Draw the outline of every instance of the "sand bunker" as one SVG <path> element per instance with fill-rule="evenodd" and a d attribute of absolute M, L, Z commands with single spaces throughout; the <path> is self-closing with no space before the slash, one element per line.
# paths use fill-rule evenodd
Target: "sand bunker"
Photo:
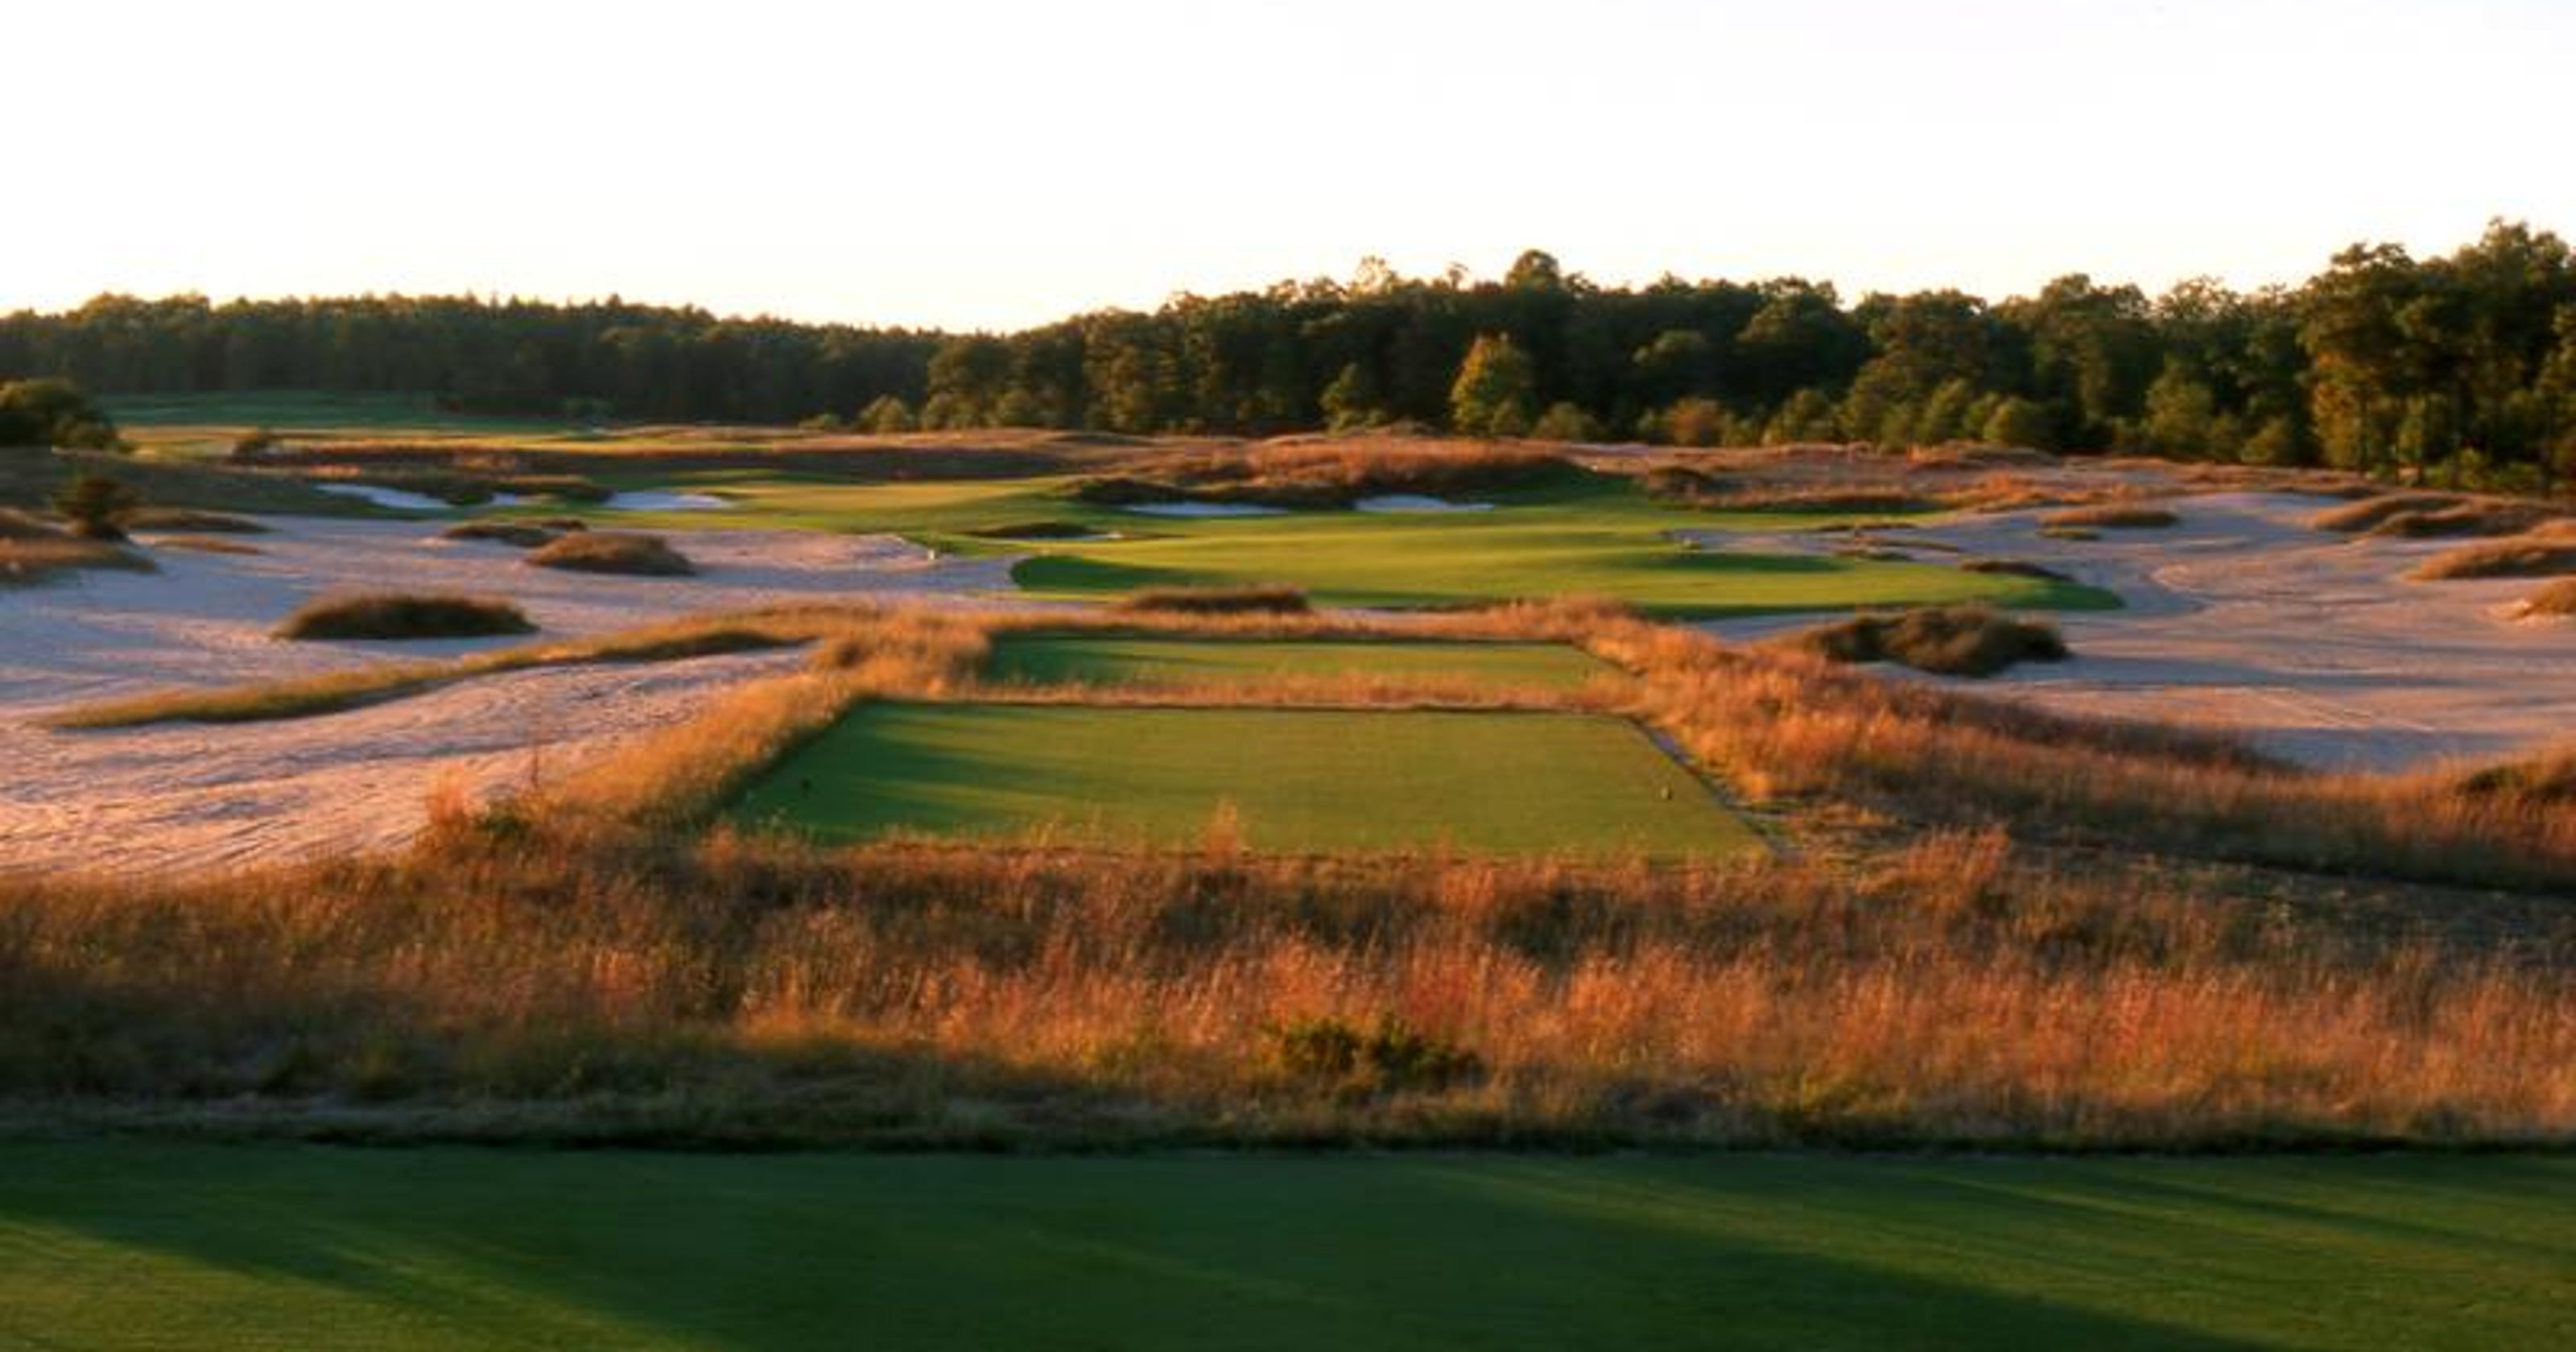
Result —
<path fill-rule="evenodd" d="M 1957 547 L 1960 553 L 1921 552 L 1917 558 L 1934 566 L 1974 557 L 2024 559 L 2119 594 L 2126 610 L 2056 616 L 2076 655 L 2070 662 L 1958 685 L 1989 695 L 2076 714 L 2170 721 L 2237 730 L 2265 751 L 2324 768 L 2391 769 L 2503 758 L 2576 729 L 2576 623 L 2513 620 L 2529 580 L 2417 582 L 2405 574 L 2457 542 L 2352 538 L 2315 531 L 2305 524 L 2330 502 L 2301 494 L 2220 494 L 2167 501 L 2182 519 L 2173 529 L 2106 533 L 2092 541 L 2053 540 L 2037 533 L 2042 511 L 1973 516 L 1878 535 L 1879 544 L 1900 551 L 1917 538 Z M 1738 549 L 1828 552 L 1851 544 L 1842 535 L 1786 534 L 1756 538 L 1721 534 L 1712 540 Z M 1710 623 L 1714 632 L 1743 639 L 1800 627 L 1813 619 L 1771 619 Z"/>
<path fill-rule="evenodd" d="M 517 600 L 550 640 L 611 631 L 690 614 L 796 602 L 1008 591 L 1008 558 L 938 558 L 897 537 L 744 531 L 668 532 L 702 569 L 694 578 L 603 577 L 524 567 L 520 551 L 492 543 L 440 541 L 420 523 L 273 518 L 256 557 L 155 551 L 159 575 L 93 574 L 7 593 L 0 612 L 0 870 L 183 868 L 398 841 L 416 830 L 430 790 L 445 777 L 482 792 L 526 774 L 532 759 L 556 770 L 696 708 L 714 691 L 802 656 L 764 654 L 649 666 L 553 669 L 481 678 L 429 694 L 319 719 L 56 733 L 33 721 L 74 704 L 174 687 L 205 687 L 277 679 L 383 661 L 446 657 L 529 639 L 318 643 L 275 640 L 268 631 L 301 603 L 329 590 L 388 587 L 501 595 Z"/>

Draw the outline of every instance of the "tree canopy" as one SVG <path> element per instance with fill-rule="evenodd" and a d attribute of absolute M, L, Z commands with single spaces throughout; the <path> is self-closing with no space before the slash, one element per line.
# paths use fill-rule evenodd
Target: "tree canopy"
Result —
<path fill-rule="evenodd" d="M 1410 424 L 1486 434 L 1535 430 L 1683 440 L 1926 442 L 1984 436 L 2073 451 L 2125 449 L 2435 475 L 2469 465 L 2538 485 L 2576 468 L 2576 261 L 2557 235 L 2501 220 L 2450 256 L 2418 260 L 2396 245 L 2354 245 L 2303 286 L 2240 292 L 2200 279 L 2158 295 L 2076 274 L 2000 303 L 1948 289 L 1844 301 L 1831 286 L 1798 278 L 1600 286 L 1539 250 L 1523 254 L 1500 281 L 1406 277 L 1371 259 L 1349 280 L 1313 279 L 1221 296 L 1179 295 L 1150 313 L 1107 309 L 1012 334 L 956 334 L 745 319 L 611 301 L 566 305 L 450 296 L 211 302 L 105 296 L 67 313 L 0 316 L 0 377 L 69 376 L 96 390 L 135 394 L 290 388 L 434 393 L 459 409 L 789 423 L 829 414 L 847 425 L 883 430 L 1007 425 L 1257 435 L 1312 428 Z"/>

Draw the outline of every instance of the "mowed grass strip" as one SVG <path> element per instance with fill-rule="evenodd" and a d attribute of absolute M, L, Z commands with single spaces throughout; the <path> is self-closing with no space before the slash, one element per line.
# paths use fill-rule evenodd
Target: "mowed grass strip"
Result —
<path fill-rule="evenodd" d="M 1221 817 L 1253 852 L 1390 851 L 1442 846 L 1480 855 L 1708 857 L 1755 848 L 1758 837 L 1632 724 L 1609 717 L 1572 714 L 1136 708 L 1036 705 L 886 703 L 862 707 L 760 779 L 730 814 L 738 825 L 789 829 L 839 843 L 899 834 L 1010 839 L 1043 832 L 1101 845 L 1192 845 L 1206 840 Z"/>
<path fill-rule="evenodd" d="M 2122 1160 L 1764 1156 L 1567 1158 L 1487 1155 L 1034 1157 L 719 1154 L 181 1145 L 114 1141 L 0 1146 L 0 1344 L 120 1348 L 914 1348 L 1862 1348 L 2482 1349 L 2563 1347 L 2576 1290 L 2576 1161 L 2475 1155 Z"/>
<path fill-rule="evenodd" d="M 1250 688 L 1285 677 L 1469 684 L 1499 690 L 1572 691 L 1612 669 L 1584 652 L 1562 644 L 1332 640 L 1179 640 L 1098 636 L 1028 635 L 1004 638 L 995 643 L 988 674 L 997 682 L 1053 686 L 1126 686 L 1152 689 L 1239 685 Z"/>

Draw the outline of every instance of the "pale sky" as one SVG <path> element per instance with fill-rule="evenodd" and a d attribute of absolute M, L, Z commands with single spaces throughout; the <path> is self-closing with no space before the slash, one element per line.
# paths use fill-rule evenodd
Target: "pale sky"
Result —
<path fill-rule="evenodd" d="M 1603 282 L 1802 274 L 1861 292 L 1952 285 L 2000 298 L 2077 269 L 2153 289 L 2204 272 L 2243 286 L 2304 278 L 2357 238 L 2447 252 L 2499 214 L 2574 233 L 2576 4 L 2558 0 L 2167 0 L 1426 2 L 917 0 L 911 3 L 485 3 L 58 0 L 11 12 L 9 188 L 0 201 L 0 309 L 65 307 L 101 291 L 212 296 L 474 291 L 564 300 L 608 295 L 818 320 L 992 328 L 1352 270 L 1372 253 L 1417 276 L 1456 262 L 1489 276 L 1532 246 Z"/>

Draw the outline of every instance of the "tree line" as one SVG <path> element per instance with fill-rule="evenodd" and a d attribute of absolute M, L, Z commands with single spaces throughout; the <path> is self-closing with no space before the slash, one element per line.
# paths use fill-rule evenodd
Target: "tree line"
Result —
<path fill-rule="evenodd" d="M 1499 279 L 1404 276 L 1372 259 L 1350 279 L 1283 282 L 1254 293 L 1176 297 L 1152 312 L 1106 310 L 1011 334 L 958 334 L 718 317 L 694 308 L 396 297 L 232 302 L 104 296 L 68 313 L 0 316 L 0 375 L 62 375 L 119 394 L 272 389 L 433 392 L 458 409 L 675 420 L 807 421 L 875 430 L 1017 426 L 1242 434 L 1406 424 L 1486 435 L 1643 439 L 1686 446 L 1843 440 L 1902 446 L 1971 438 L 2068 451 L 2133 450 L 2545 486 L 2576 467 L 2576 259 L 2556 235 L 2503 220 L 2448 256 L 2417 259 L 2396 245 L 2354 245 L 2303 285 L 2242 292 L 2200 279 L 2155 295 L 2073 274 L 2001 303 L 1949 289 L 1844 301 L 1831 285 L 1794 278 L 1602 287 L 1532 250 Z"/>

